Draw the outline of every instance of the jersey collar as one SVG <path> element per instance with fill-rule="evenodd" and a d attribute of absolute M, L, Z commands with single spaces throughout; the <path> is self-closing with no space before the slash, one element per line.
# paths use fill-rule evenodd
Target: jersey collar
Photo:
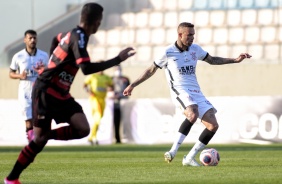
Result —
<path fill-rule="evenodd" d="M 85 28 L 83 28 L 78 25 L 77 24 L 77 28 L 80 29 L 86 36 L 86 33 L 84 29 Z"/>
<path fill-rule="evenodd" d="M 35 50 L 34 54 L 31 54 L 27 51 L 26 47 L 25 49 L 29 56 L 35 56 L 37 52 L 37 48 L 35 48 Z"/>
<path fill-rule="evenodd" d="M 175 44 L 176 48 L 180 50 L 180 52 L 188 51 L 189 49 L 189 48 L 188 46 L 186 50 L 184 50 L 177 45 L 177 41 L 175 41 Z"/>

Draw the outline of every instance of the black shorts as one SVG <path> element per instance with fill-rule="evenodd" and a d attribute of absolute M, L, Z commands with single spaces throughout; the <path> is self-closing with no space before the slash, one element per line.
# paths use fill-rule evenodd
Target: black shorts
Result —
<path fill-rule="evenodd" d="M 83 110 L 80 104 L 75 101 L 72 97 L 68 99 L 64 100 L 61 100 L 54 97 L 47 93 L 43 90 L 34 86 L 32 97 L 33 115 L 33 124 L 35 127 L 48 128 L 50 129 L 52 120 L 54 119 L 57 124 L 60 123 L 66 123 L 70 122 L 70 118 L 76 113 L 83 113 Z"/>

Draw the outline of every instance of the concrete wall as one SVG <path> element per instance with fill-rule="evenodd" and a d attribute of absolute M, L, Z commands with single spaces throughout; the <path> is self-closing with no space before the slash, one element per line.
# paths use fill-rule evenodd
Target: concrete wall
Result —
<path fill-rule="evenodd" d="M 24 32 L 28 29 L 34 29 L 36 30 L 48 22 L 63 14 L 67 12 L 67 6 L 70 0 L 47 0 L 49 1 L 41 0 L 0 0 L 0 21 L 2 26 L 0 37 L 1 42 L 0 45 L 0 54 L 4 49 L 4 48 L 13 42 L 19 39 L 23 39 Z"/>
<path fill-rule="evenodd" d="M 202 90 L 206 96 L 258 96 L 281 95 L 282 93 L 281 77 L 282 65 L 252 64 L 236 64 L 217 66 L 212 66 L 204 63 L 197 66 L 197 70 L 198 80 L 201 86 Z M 158 70 L 155 75 L 145 82 L 141 84 L 135 89 L 131 98 L 135 99 L 138 98 L 165 98 L 169 97 L 169 92 L 165 78 L 164 71 L 162 70 Z M 0 71 L 0 99 L 10 99 L 17 98 L 17 92 L 18 82 L 17 80 L 13 80 L 8 77 L 9 69 L 3 67 Z M 76 98 L 88 98 L 82 88 L 82 84 L 85 77 L 80 71 L 76 77 L 71 90 L 72 95 Z M 131 67 L 123 67 L 123 73 L 127 75 L 132 81 L 139 77 L 146 67 L 142 66 Z M 109 69 L 105 73 L 111 74 L 113 70 Z M 254 61 L 250 60 L 244 62 L 256 62 Z"/>

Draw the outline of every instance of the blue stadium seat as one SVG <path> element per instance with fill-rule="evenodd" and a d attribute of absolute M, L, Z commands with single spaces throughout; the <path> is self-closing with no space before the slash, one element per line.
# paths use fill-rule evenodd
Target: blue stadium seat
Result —
<path fill-rule="evenodd" d="M 136 56 L 137 61 L 146 62 L 152 62 L 151 55 L 151 50 L 152 50 L 151 46 L 139 46 L 137 52 L 139 53 Z"/>
<path fill-rule="evenodd" d="M 239 44 L 243 42 L 244 40 L 244 29 L 241 27 L 232 27 L 234 28 L 230 28 L 229 31 L 229 37 L 228 39 L 229 43 L 233 45 L 234 44 Z"/>
<path fill-rule="evenodd" d="M 260 39 L 260 29 L 258 27 L 254 26 L 255 27 L 247 27 L 245 30 L 245 42 L 250 43 L 259 43 Z"/>
<path fill-rule="evenodd" d="M 229 10 L 227 13 L 227 18 L 226 22 L 227 26 L 239 26 L 241 23 L 241 12 L 238 10 Z"/>
<path fill-rule="evenodd" d="M 115 28 L 115 29 L 108 30 L 107 33 L 107 40 L 106 38 L 107 45 L 111 45 L 109 46 L 115 45 L 119 45 L 120 43 L 120 30 L 119 28 Z"/>
<path fill-rule="evenodd" d="M 241 23 L 242 25 L 251 26 L 256 24 L 257 18 L 257 11 L 253 9 L 245 9 L 247 10 L 242 10 L 242 19 Z"/>
<path fill-rule="evenodd" d="M 162 26 L 164 21 L 163 20 L 163 13 L 159 11 L 155 11 L 157 12 L 151 12 L 149 16 L 149 26 L 152 27 L 160 27 Z"/>
<path fill-rule="evenodd" d="M 177 27 L 179 23 L 178 23 L 177 19 L 178 21 L 178 16 L 176 11 L 168 11 L 170 12 L 166 12 L 164 18 L 164 26 L 167 27 Z"/>
<path fill-rule="evenodd" d="M 258 24 L 265 25 L 269 25 L 273 23 L 274 21 L 274 11 L 270 9 L 262 9 L 258 11 Z"/>
<path fill-rule="evenodd" d="M 134 43 L 135 39 L 134 41 L 135 37 L 135 31 L 133 29 L 127 28 L 129 29 L 125 29 L 121 30 L 120 40 L 120 44 L 124 45 L 128 46 L 126 45 L 132 45 L 130 44 Z"/>
<path fill-rule="evenodd" d="M 136 13 L 135 18 L 135 26 L 137 27 L 141 27 L 139 28 L 143 27 L 147 27 L 148 23 L 148 20 L 149 16 L 147 12 L 145 11 L 140 12 Z"/>
<path fill-rule="evenodd" d="M 161 28 L 155 28 L 151 30 L 151 38 L 150 40 L 151 44 L 157 44 L 161 45 L 165 43 L 165 39 L 166 35 L 165 33 L 165 29 L 164 29 L 160 27 Z"/>
<path fill-rule="evenodd" d="M 250 9 L 254 7 L 254 0 L 239 0 L 239 2 L 238 7 L 241 8 L 246 9 Z"/>
<path fill-rule="evenodd" d="M 225 24 L 225 20 L 226 16 L 225 15 L 225 11 L 221 10 L 214 10 L 216 11 L 211 11 L 210 16 L 210 24 L 213 26 L 217 26 L 219 27 Z"/>
<path fill-rule="evenodd" d="M 137 29 L 136 32 L 136 37 L 135 42 L 136 40 L 137 44 L 146 45 L 150 43 L 151 36 L 151 32 L 150 29 L 146 28 L 141 28 L 143 29 Z"/>

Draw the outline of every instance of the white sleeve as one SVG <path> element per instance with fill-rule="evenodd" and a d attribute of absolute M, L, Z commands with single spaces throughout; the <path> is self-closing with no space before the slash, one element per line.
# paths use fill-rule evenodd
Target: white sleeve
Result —
<path fill-rule="evenodd" d="M 18 56 L 17 58 L 17 54 L 13 56 L 12 61 L 10 65 L 10 69 L 14 70 L 18 70 L 19 66 L 17 60 Z"/>
<path fill-rule="evenodd" d="M 208 53 L 208 52 L 204 50 L 198 45 L 197 46 L 197 56 L 198 60 L 203 60 L 206 56 Z"/>
<path fill-rule="evenodd" d="M 164 54 L 163 52 L 162 55 L 156 59 L 154 61 L 155 65 L 159 67 L 159 68 L 163 68 L 166 64 L 167 66 L 167 62 L 166 49 Z"/>

